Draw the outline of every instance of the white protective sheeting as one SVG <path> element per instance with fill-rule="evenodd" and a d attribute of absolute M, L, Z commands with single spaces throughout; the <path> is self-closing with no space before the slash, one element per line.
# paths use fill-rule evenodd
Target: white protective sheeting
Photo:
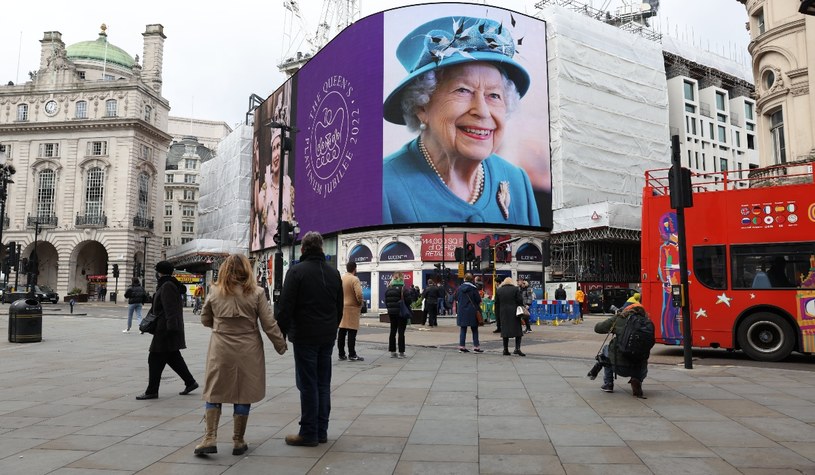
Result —
<path fill-rule="evenodd" d="M 752 70 L 750 65 L 744 65 L 712 52 L 700 49 L 690 44 L 684 43 L 677 39 L 670 37 L 664 36 L 662 42 L 664 51 L 681 57 L 698 64 L 707 66 L 750 83 L 754 83 L 754 79 Z"/>
<path fill-rule="evenodd" d="M 641 205 L 605 201 L 587 205 L 565 208 L 555 211 L 555 220 L 558 224 L 558 232 L 570 232 L 578 230 L 602 227 L 610 227 L 622 229 L 640 230 L 641 220 Z"/>
<path fill-rule="evenodd" d="M 196 239 L 184 245 L 172 249 L 173 256 L 181 256 L 197 252 L 238 253 L 247 254 L 249 245 L 249 222 L 251 199 L 251 175 L 252 159 L 251 155 L 253 127 L 240 124 L 232 133 L 219 142 L 215 157 L 201 165 L 201 181 L 199 189 L 197 232 Z"/>
<path fill-rule="evenodd" d="M 609 208 L 632 205 L 632 212 L 609 213 L 605 226 L 632 228 L 629 214 L 638 213 L 645 170 L 670 166 L 670 148 L 667 86 L 662 49 L 659 44 L 574 12 L 555 6 L 548 6 L 537 15 L 547 22 L 551 127 L 554 233 L 575 229 L 576 217 L 586 204 L 610 202 Z M 638 215 L 633 229 L 639 229 Z M 591 221 L 587 227 L 601 225 Z M 579 219 L 584 222 L 592 213 Z M 574 212 L 564 212 L 577 206 Z"/>

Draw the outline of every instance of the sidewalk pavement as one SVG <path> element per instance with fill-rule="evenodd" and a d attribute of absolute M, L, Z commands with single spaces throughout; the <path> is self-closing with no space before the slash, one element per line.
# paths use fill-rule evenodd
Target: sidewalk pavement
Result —
<path fill-rule="evenodd" d="M 0 342 L 0 473 L 5 474 L 387 474 L 438 473 L 461 474 L 647 474 L 815 473 L 815 380 L 811 372 L 736 366 L 699 366 L 689 371 L 673 365 L 652 364 L 644 388 L 647 399 L 634 399 L 624 378 L 618 379 L 612 395 L 599 390 L 600 380 L 590 381 L 585 376 L 593 361 L 588 358 L 542 356 L 537 350 L 546 340 L 524 347 L 527 357 L 505 356 L 491 348 L 483 355 L 455 353 L 454 322 L 445 319 L 433 330 L 408 329 L 407 359 L 391 359 L 381 332 L 371 332 L 357 347 L 365 362 L 334 362 L 329 442 L 312 448 L 286 446 L 282 437 L 298 431 L 299 395 L 295 387 L 291 350 L 280 357 L 266 344 L 267 397 L 252 407 L 246 437 L 250 450 L 242 456 L 231 456 L 231 409 L 226 405 L 219 435 L 219 453 L 208 457 L 194 457 L 193 448 L 203 435 L 201 389 L 188 396 L 178 395 L 184 384 L 168 367 L 163 376 L 159 400 L 135 401 L 146 385 L 148 335 L 122 332 L 121 306 L 111 306 L 110 317 L 65 316 L 50 312 L 43 321 L 43 342 L 22 344 Z M 181 352 L 201 384 L 209 332 L 188 312 L 186 330 L 188 349 Z M 0 330 L 5 334 L 9 317 L 0 313 Z M 370 326 L 381 326 L 376 319 L 365 319 Z"/>

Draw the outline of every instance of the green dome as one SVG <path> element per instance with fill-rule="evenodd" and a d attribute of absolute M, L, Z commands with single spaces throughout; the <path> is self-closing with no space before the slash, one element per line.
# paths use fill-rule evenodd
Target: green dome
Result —
<path fill-rule="evenodd" d="M 75 60 L 97 60 L 101 62 L 106 62 L 122 66 L 128 68 L 132 68 L 135 64 L 135 59 L 122 49 L 112 44 L 107 41 L 107 36 L 103 31 L 95 41 L 85 41 L 70 45 L 66 49 L 68 59 Z"/>

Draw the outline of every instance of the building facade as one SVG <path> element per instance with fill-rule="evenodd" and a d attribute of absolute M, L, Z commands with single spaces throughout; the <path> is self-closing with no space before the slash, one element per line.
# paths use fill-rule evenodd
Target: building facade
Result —
<path fill-rule="evenodd" d="M 163 50 L 165 38 L 162 25 L 152 24 L 146 26 L 142 61 L 108 42 L 104 24 L 97 39 L 66 46 L 59 31 L 45 32 L 42 41 L 40 67 L 25 84 L 0 86 L 0 145 L 8 160 L 16 169 L 5 205 L 7 219 L 2 233 L 4 244 L 13 241 L 21 245 L 21 257 L 37 257 L 40 284 L 49 285 L 63 295 L 74 289 L 92 295 L 104 283 L 112 293 L 118 286 L 112 274 L 113 263 L 117 265 L 124 287 L 131 276 L 142 275 L 142 269 L 158 260 L 161 243 L 154 235 L 155 219 L 163 197 L 162 185 L 165 160 L 171 137 L 166 133 L 169 103 L 162 95 Z M 151 271 L 146 273 L 148 287 L 155 282 Z M 20 276 L 18 284 L 25 284 L 25 276 Z"/>
<path fill-rule="evenodd" d="M 755 98 L 758 130 L 758 146 L 762 166 L 815 160 L 815 95 L 813 91 L 815 76 L 809 72 L 809 65 L 815 64 L 815 17 L 800 13 L 801 0 L 737 0 L 745 5 L 749 19 L 746 26 L 750 32 L 751 40 L 748 49 L 752 58 L 752 67 L 756 82 Z"/>

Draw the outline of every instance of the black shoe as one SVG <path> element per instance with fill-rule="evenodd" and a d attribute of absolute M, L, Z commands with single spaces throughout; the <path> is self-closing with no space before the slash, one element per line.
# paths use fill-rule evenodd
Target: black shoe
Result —
<path fill-rule="evenodd" d="M 144 393 L 143 394 L 136 396 L 136 400 L 144 400 L 155 399 L 159 398 L 157 393 L 152 394 Z"/>
<path fill-rule="evenodd" d="M 344 355 L 339 355 L 338 358 L 338 360 L 343 361 L 347 359 L 348 358 Z"/>
<path fill-rule="evenodd" d="M 508 350 L 504 350 L 503 353 L 504 356 L 510 356 L 511 354 Z"/>
<path fill-rule="evenodd" d="M 601 390 L 605 392 L 612 393 L 613 393 L 613 384 L 604 384 L 601 386 Z"/>
<path fill-rule="evenodd" d="M 348 359 L 351 361 L 364 361 L 364 358 L 360 356 L 356 355 L 352 356 L 351 355 Z"/>
<path fill-rule="evenodd" d="M 179 395 L 186 395 L 198 388 L 199 388 L 199 384 L 198 383 L 194 381 L 192 384 L 185 386 L 185 388 L 183 391 L 179 392 Z"/>
<path fill-rule="evenodd" d="M 527 355 L 520 350 L 521 349 L 516 349 L 513 353 L 513 354 L 524 357 Z"/>
<path fill-rule="evenodd" d="M 460 347 L 458 350 L 459 353 L 469 353 L 469 350 L 463 347 Z"/>
<path fill-rule="evenodd" d="M 327 435 L 323 436 L 321 436 L 318 438 L 318 442 L 322 444 L 323 443 L 327 443 L 328 439 L 327 440 Z"/>

